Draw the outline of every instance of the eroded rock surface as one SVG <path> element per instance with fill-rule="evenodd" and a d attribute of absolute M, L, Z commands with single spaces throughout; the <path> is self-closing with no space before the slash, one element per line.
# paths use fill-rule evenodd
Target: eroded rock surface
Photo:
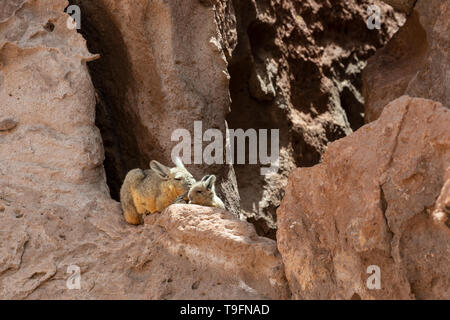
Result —
<path fill-rule="evenodd" d="M 329 142 L 351 133 L 362 124 L 362 107 L 360 75 L 365 60 L 394 33 L 401 18 L 386 6 L 382 6 L 386 19 L 382 30 L 368 31 L 365 24 L 368 1 L 317 2 L 313 1 L 221 1 L 11 0 L 1 2 L 0 6 L 0 299 L 252 299 L 259 298 L 280 299 L 295 298 L 449 298 L 448 258 L 449 158 L 448 110 L 429 100 L 402 98 L 386 108 L 381 119 L 332 145 L 320 166 L 294 171 L 280 211 L 279 254 L 276 241 L 258 236 L 253 225 L 235 218 L 240 213 L 237 186 L 242 190 L 244 216 L 256 223 L 259 233 L 272 236 L 275 229 L 275 209 L 283 196 L 288 174 L 296 166 L 316 165 Z M 281 128 L 281 172 L 261 179 L 259 167 L 236 168 L 237 180 L 232 165 L 210 167 L 200 164 L 189 167 L 199 179 L 204 173 L 216 173 L 220 178 L 220 189 L 231 212 L 189 205 L 173 205 L 161 214 L 146 217 L 146 225 L 132 226 L 124 222 L 119 203 L 111 199 L 128 169 L 147 166 L 151 158 L 168 164 L 173 144 L 169 137 L 176 127 L 191 131 L 194 120 L 202 120 L 204 128 L 232 128 Z M 67 15 L 62 12 L 70 2 L 82 7 L 82 33 L 88 40 L 91 54 L 81 34 L 67 28 Z M 369 292 L 365 286 L 367 264 L 381 266 L 383 290 Z M 81 268 L 81 290 L 68 290 L 69 266 Z M 104 166 L 108 172 L 108 187 Z"/>
<path fill-rule="evenodd" d="M 68 16 L 62 12 L 69 2 L 60 0 L 25 1 L 22 6 L 13 7 L 0 25 L 0 119 L 16 119 L 18 125 L 0 133 L 0 299 L 7 299 L 198 299 L 214 299 L 289 298 L 289 293 L 281 261 L 275 241 L 257 236 L 252 225 L 238 220 L 228 212 L 193 206 L 175 206 L 158 216 L 151 217 L 153 223 L 137 227 L 125 224 L 119 204 L 110 198 L 103 166 L 104 155 L 101 136 L 94 123 L 96 99 L 86 62 L 97 57 L 88 52 L 85 40 L 74 30 L 69 30 L 66 25 Z M 68 290 L 68 266 L 79 266 L 81 273 L 81 290 Z"/>
<path fill-rule="evenodd" d="M 415 2 L 417 2 L 417 0 L 382 0 L 386 3 L 390 5 L 394 8 L 398 10 L 406 13 L 410 13 L 414 6 Z"/>
<path fill-rule="evenodd" d="M 450 111 L 437 102 L 404 96 L 387 105 L 379 119 L 363 127 L 355 133 L 330 145 L 321 164 L 311 168 L 299 168 L 292 173 L 282 204 L 278 210 L 279 228 L 277 234 L 278 246 L 283 258 L 290 287 L 294 298 L 301 299 L 348 299 L 352 298 L 373 299 L 450 299 L 448 266 L 450 262 L 450 230 L 444 219 L 436 221 L 436 210 L 448 213 L 443 203 L 448 196 L 448 185 L 450 177 Z M 370 275 L 365 272 L 370 265 L 379 266 L 381 271 L 381 290 L 369 290 L 365 283 Z"/>
<path fill-rule="evenodd" d="M 386 46 L 369 59 L 368 64 L 363 73 L 364 84 L 363 89 L 365 101 L 365 122 L 373 121 L 379 117 L 383 107 L 391 101 L 403 95 L 420 97 L 440 102 L 447 108 L 450 104 L 450 45 L 450 2 L 437 0 L 418 0 L 411 14 L 405 24 Z"/>
<path fill-rule="evenodd" d="M 238 0 L 231 1 L 236 22 L 237 38 L 234 33 L 229 34 L 224 45 L 230 44 L 236 47 L 228 59 L 231 78 L 230 91 L 232 100 L 231 113 L 227 118 L 230 128 L 280 129 L 280 169 L 278 173 L 261 177 L 259 165 L 234 165 L 241 198 L 241 207 L 245 216 L 254 221 L 262 233 L 273 236 L 275 231 L 276 210 L 283 196 L 289 173 L 296 167 L 309 167 L 318 163 L 328 143 L 345 136 L 363 125 L 363 98 L 361 94 L 361 72 L 368 58 L 389 40 L 403 21 L 403 17 L 381 1 L 356 1 L 350 0 L 328 1 L 263 1 Z M 369 30 L 366 23 L 368 18 L 367 7 L 374 3 L 380 6 L 384 18 L 381 30 Z M 224 14 L 224 21 L 235 21 L 227 18 L 232 14 Z"/>

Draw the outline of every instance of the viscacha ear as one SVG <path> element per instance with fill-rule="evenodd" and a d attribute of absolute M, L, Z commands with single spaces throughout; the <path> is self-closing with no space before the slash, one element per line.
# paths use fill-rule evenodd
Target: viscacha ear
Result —
<path fill-rule="evenodd" d="M 166 180 L 169 178 L 170 172 L 170 168 L 169 168 L 155 160 L 152 160 L 150 163 L 150 167 L 152 171 L 153 171 L 162 179 Z"/>
<path fill-rule="evenodd" d="M 214 175 L 210 175 L 205 181 L 204 183 L 206 188 L 208 189 L 206 190 L 211 190 L 215 187 L 214 186 L 216 180 L 216 176 Z"/>
<path fill-rule="evenodd" d="M 175 156 L 174 163 L 178 168 L 185 169 L 185 167 L 180 157 L 177 156 L 176 158 Z"/>
<path fill-rule="evenodd" d="M 211 175 L 205 175 L 201 180 L 201 182 L 205 182 L 210 176 Z"/>

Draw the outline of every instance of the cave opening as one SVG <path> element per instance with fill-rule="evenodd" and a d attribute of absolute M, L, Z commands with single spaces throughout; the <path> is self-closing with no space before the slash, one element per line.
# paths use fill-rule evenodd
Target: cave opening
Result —
<path fill-rule="evenodd" d="M 230 129 L 256 130 L 265 129 L 269 132 L 273 129 L 279 129 L 280 168 L 278 173 L 269 177 L 261 175 L 261 164 L 237 164 L 234 158 L 234 169 L 240 197 L 240 208 L 243 216 L 254 225 L 258 234 L 276 240 L 276 211 L 284 194 L 283 189 L 271 187 L 286 179 L 289 165 L 293 169 L 292 163 L 296 159 L 285 159 L 287 150 L 292 149 L 291 142 L 292 131 L 287 121 L 286 110 L 277 106 L 274 100 L 276 93 L 272 91 L 262 92 L 255 83 L 258 78 L 264 77 L 266 61 L 277 58 L 280 53 L 274 43 L 275 34 L 274 29 L 263 23 L 252 23 L 255 14 L 247 2 L 233 1 L 236 10 L 237 38 L 237 45 L 229 62 L 228 71 L 230 75 L 230 81 L 231 111 L 226 120 Z M 249 159 L 249 145 L 247 140 L 246 151 L 246 159 Z"/>

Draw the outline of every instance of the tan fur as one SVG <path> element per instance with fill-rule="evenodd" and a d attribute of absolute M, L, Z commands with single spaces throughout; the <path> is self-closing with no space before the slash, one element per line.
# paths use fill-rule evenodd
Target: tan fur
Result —
<path fill-rule="evenodd" d="M 189 191 L 188 196 L 190 204 L 196 204 L 204 206 L 215 207 L 225 209 L 224 203 L 222 201 L 215 193 L 215 185 L 216 177 L 213 175 L 207 175 L 202 178 L 202 180 L 194 184 Z"/>
<path fill-rule="evenodd" d="M 172 203 L 180 196 L 187 193 L 189 189 L 195 182 L 193 176 L 188 172 L 178 158 L 176 167 L 170 168 L 164 166 L 158 162 L 152 161 L 150 164 L 151 169 L 146 170 L 136 169 L 131 170 L 127 175 L 120 190 L 120 198 L 123 210 L 125 220 L 131 224 L 141 224 L 143 221 L 143 215 L 150 213 L 161 212 Z"/>

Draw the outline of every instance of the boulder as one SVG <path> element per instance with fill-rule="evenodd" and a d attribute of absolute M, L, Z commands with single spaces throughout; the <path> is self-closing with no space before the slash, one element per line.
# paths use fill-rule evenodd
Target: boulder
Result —
<path fill-rule="evenodd" d="M 448 266 L 450 261 L 450 230 L 445 218 L 436 220 L 436 211 L 448 213 L 447 203 L 450 174 L 450 111 L 437 102 L 404 96 L 392 102 L 385 107 L 380 118 L 347 137 L 332 143 L 325 154 L 322 163 L 311 168 L 298 168 L 291 174 L 285 197 L 277 212 L 279 227 L 277 233 L 278 247 L 282 256 L 293 297 L 299 299 L 450 299 Z M 380 289 L 372 286 L 375 282 L 374 267 L 380 270 Z"/>

